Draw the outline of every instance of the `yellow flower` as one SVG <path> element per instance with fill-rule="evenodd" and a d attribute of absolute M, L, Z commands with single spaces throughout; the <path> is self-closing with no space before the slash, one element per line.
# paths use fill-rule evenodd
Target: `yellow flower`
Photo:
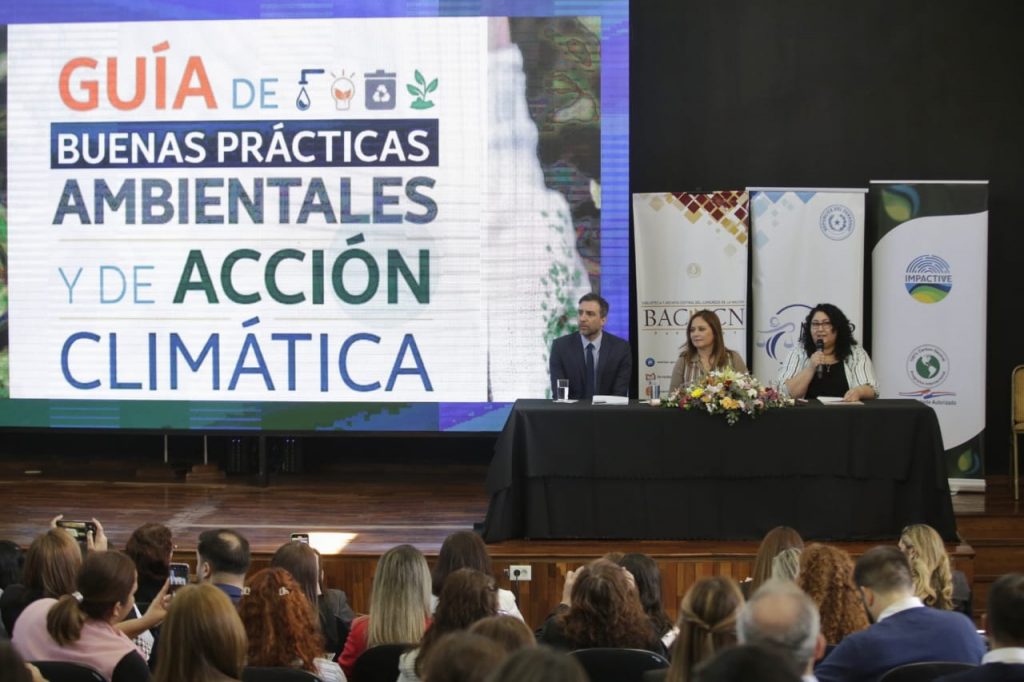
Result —
<path fill-rule="evenodd" d="M 693 398 L 699 398 L 703 395 L 704 391 L 702 387 L 697 387 L 691 391 L 690 396 Z"/>

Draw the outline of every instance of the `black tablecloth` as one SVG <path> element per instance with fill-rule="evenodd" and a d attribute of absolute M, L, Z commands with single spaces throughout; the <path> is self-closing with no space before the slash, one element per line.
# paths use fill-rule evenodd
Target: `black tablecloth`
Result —
<path fill-rule="evenodd" d="M 805 538 L 839 540 L 879 539 L 894 542 L 905 524 L 929 523 L 948 541 L 955 540 L 955 523 L 943 456 L 943 445 L 936 415 L 930 407 L 914 400 L 876 400 L 862 405 L 826 406 L 816 402 L 778 410 L 728 426 L 722 417 L 632 403 L 627 406 L 594 406 L 588 403 L 560 404 L 536 399 L 516 402 L 497 444 L 486 483 L 491 499 L 484 530 L 487 542 L 516 538 L 756 539 L 776 525 L 794 526 Z"/>

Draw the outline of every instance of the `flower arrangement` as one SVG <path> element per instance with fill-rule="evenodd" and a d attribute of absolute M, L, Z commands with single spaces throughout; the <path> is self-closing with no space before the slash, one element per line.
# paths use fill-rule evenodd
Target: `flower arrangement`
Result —
<path fill-rule="evenodd" d="M 771 408 L 787 407 L 794 404 L 794 399 L 786 398 L 775 388 L 762 386 L 754 376 L 727 368 L 710 372 L 702 379 L 688 386 L 681 387 L 671 395 L 660 402 L 661 406 L 686 410 L 698 410 L 714 415 L 723 414 L 729 426 L 737 423 L 743 414 L 753 418 Z"/>

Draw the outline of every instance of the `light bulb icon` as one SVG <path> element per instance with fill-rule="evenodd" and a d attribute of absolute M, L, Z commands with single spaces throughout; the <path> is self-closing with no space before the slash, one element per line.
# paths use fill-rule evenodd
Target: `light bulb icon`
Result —
<path fill-rule="evenodd" d="M 355 93 L 355 84 L 343 70 L 341 75 L 334 80 L 331 86 L 331 93 L 335 101 L 337 110 L 342 111 L 349 110 Z"/>

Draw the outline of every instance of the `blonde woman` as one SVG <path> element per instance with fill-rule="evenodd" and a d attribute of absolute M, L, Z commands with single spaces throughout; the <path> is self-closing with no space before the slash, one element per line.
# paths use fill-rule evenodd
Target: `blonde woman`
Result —
<path fill-rule="evenodd" d="M 735 644 L 737 640 L 736 621 L 744 600 L 737 583 L 729 577 L 718 576 L 699 580 L 688 590 L 681 603 L 678 622 L 679 632 L 671 651 L 671 665 L 665 677 L 666 682 L 690 682 L 694 668 L 697 664 L 712 657 L 719 651 Z"/>
<path fill-rule="evenodd" d="M 374 577 L 369 615 L 359 617 L 354 620 L 339 661 L 346 676 L 350 677 L 357 658 L 368 648 L 382 644 L 405 643 L 415 644 L 420 641 L 430 623 L 431 579 L 430 570 L 424 557 L 416 548 L 406 544 L 389 549 L 378 561 Z"/>
<path fill-rule="evenodd" d="M 900 549 L 907 557 L 911 566 L 916 596 L 927 606 L 948 610 L 957 610 L 969 614 L 970 589 L 964 575 L 958 571 L 953 571 L 941 537 L 933 528 L 925 524 L 913 524 L 903 529 L 898 545 Z"/>

